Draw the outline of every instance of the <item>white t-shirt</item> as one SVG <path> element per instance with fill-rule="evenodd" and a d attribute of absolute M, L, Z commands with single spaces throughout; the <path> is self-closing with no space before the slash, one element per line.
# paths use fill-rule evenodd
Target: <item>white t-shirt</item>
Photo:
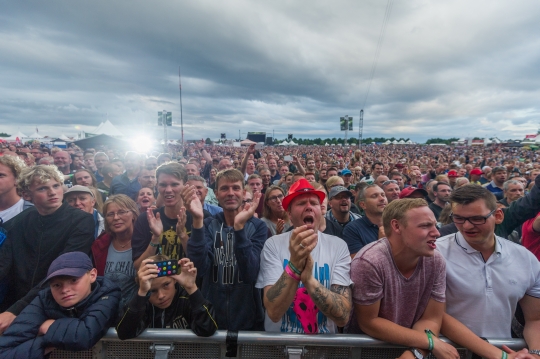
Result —
<path fill-rule="evenodd" d="M 24 200 L 22 198 L 12 206 L 2 211 L 0 211 L 0 217 L 3 221 L 4 223 L 14 217 L 18 214 L 23 211 L 24 204 Z"/>
<path fill-rule="evenodd" d="M 469 328 L 478 336 L 490 338 L 511 338 L 511 324 L 518 301 L 526 295 L 540 298 L 540 264 L 536 257 L 525 248 L 501 237 L 496 237 L 495 251 L 485 263 L 482 254 L 470 246 L 460 232 L 436 239 L 437 248 L 446 260 L 446 311 Z"/>
<path fill-rule="evenodd" d="M 346 243 L 341 239 L 335 236 L 325 234 L 319 231 L 317 245 L 313 250 L 311 254 L 314 261 L 313 276 L 325 287 L 329 289 L 331 285 L 351 286 L 352 282 L 350 278 L 350 255 Z M 261 253 L 260 268 L 256 285 L 257 288 L 262 288 L 276 283 L 283 273 L 290 257 L 289 244 L 291 232 L 288 232 L 268 238 Z M 297 318 L 292 303 L 281 319 L 275 324 L 265 312 L 265 331 L 281 332 L 304 333 L 303 327 Z M 319 311 L 317 313 L 318 333 L 335 333 L 337 328 L 334 322 Z M 298 287 L 303 287 L 301 281 Z"/>

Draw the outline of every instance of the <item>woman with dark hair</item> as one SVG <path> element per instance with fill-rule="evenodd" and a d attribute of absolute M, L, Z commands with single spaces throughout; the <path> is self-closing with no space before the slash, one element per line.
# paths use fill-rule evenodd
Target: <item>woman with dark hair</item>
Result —
<path fill-rule="evenodd" d="M 287 211 L 283 208 L 282 203 L 285 193 L 280 186 L 271 186 L 266 191 L 264 201 L 262 221 L 266 224 L 272 235 L 280 234 L 288 230 L 291 225 L 288 216 Z"/>
<path fill-rule="evenodd" d="M 120 309 L 128 301 L 136 290 L 137 286 L 134 280 L 136 272 L 133 266 L 131 241 L 135 222 L 139 214 L 139 211 L 135 202 L 126 195 L 120 194 L 111 196 L 105 203 L 103 207 L 103 212 L 105 219 L 105 232 L 96 239 L 92 246 L 92 250 L 93 260 L 99 276 L 103 276 L 107 277 L 117 284 L 120 288 L 122 293 L 122 298 L 120 304 Z"/>

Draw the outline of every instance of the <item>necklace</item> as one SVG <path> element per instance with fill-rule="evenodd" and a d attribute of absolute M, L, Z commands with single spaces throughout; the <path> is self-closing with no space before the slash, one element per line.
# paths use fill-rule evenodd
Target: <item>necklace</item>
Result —
<path fill-rule="evenodd" d="M 124 248 L 129 244 L 131 243 L 131 240 L 129 240 L 129 241 L 124 244 L 125 245 L 121 245 L 117 242 L 119 241 L 116 241 L 116 245 L 121 248 L 123 249 Z"/>

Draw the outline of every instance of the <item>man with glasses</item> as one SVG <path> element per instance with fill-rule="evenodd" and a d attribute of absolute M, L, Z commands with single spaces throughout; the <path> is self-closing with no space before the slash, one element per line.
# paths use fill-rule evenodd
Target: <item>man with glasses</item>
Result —
<path fill-rule="evenodd" d="M 529 192 L 524 196 L 512 202 L 510 206 L 502 209 L 504 215 L 501 223 L 497 223 L 495 227 L 495 235 L 508 239 L 515 230 L 524 224 L 527 220 L 535 217 L 540 211 L 540 176 L 537 176 L 538 180 L 535 179 L 534 184 Z M 458 232 L 457 225 L 453 222 L 440 228 L 439 230 L 441 237 Z M 463 187 L 469 186 L 468 184 Z"/>
<path fill-rule="evenodd" d="M 30 152 L 30 153 L 34 156 L 36 163 L 43 157 L 43 154 L 40 148 L 32 148 Z"/>
<path fill-rule="evenodd" d="M 478 336 L 490 338 L 511 338 L 512 321 L 518 302 L 522 309 L 525 319 L 525 325 L 523 334 L 531 353 L 540 357 L 540 263 L 534 255 L 525 248 L 496 235 L 495 230 L 497 225 L 502 223 L 505 215 L 502 209 L 498 208 L 495 196 L 486 189 L 476 185 L 466 185 L 455 190 L 450 197 L 452 209 L 451 219 L 458 229 L 458 233 L 448 235 L 437 240 L 437 248 L 446 260 L 446 294 L 447 312 L 471 329 Z"/>
<path fill-rule="evenodd" d="M 390 203 L 395 200 L 398 200 L 401 191 L 397 181 L 395 180 L 388 180 L 382 183 L 382 188 L 388 201 L 388 203 Z"/>

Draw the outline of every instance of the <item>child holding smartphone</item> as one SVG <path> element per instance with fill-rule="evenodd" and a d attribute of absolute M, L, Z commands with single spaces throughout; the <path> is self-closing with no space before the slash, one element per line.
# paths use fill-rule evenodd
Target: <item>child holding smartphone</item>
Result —
<path fill-rule="evenodd" d="M 203 297 L 195 282 L 197 271 L 192 262 L 186 257 L 177 262 L 179 274 L 158 277 L 159 270 L 155 263 L 170 260 L 166 255 L 156 255 L 143 260 L 137 274 L 139 289 L 127 306 L 121 320 L 116 328 L 118 337 L 123 340 L 136 337 L 147 328 L 159 328 L 190 329 L 198 336 L 212 336 L 217 328 L 212 304 Z"/>

